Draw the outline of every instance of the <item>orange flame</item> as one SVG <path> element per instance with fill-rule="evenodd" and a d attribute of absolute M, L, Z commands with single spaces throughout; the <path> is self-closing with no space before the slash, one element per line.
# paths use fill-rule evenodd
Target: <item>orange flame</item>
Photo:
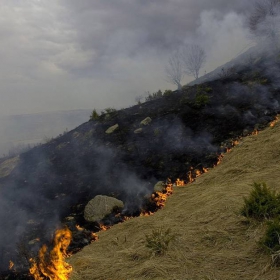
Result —
<path fill-rule="evenodd" d="M 9 270 L 12 270 L 14 266 L 14 264 L 10 259 L 9 264 Z"/>
<path fill-rule="evenodd" d="M 100 231 L 105 231 L 111 228 L 109 227 L 111 226 L 106 226 L 102 224 L 99 224 Z"/>
<path fill-rule="evenodd" d="M 72 235 L 70 230 L 66 228 L 67 229 L 58 229 L 55 233 L 53 241 L 53 248 L 49 251 L 46 245 L 43 245 L 39 251 L 38 260 L 30 259 L 31 264 L 30 273 L 34 278 L 36 280 L 42 280 L 46 277 L 51 280 L 68 280 L 73 267 L 64 261 L 64 260 L 67 255 L 66 251 L 71 241 Z"/>
<path fill-rule="evenodd" d="M 178 186 L 184 186 L 185 184 L 185 182 L 184 181 L 179 179 L 178 177 L 175 183 L 177 187 Z"/>
<path fill-rule="evenodd" d="M 274 127 L 278 121 L 279 120 L 278 116 L 274 119 L 276 120 L 274 120 L 270 123 L 270 127 Z"/>

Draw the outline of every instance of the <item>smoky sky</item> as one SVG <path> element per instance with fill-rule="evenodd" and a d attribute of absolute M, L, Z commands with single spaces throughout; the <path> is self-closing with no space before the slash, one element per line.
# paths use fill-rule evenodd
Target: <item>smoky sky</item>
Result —
<path fill-rule="evenodd" d="M 164 69 L 170 54 L 183 44 L 196 41 L 203 45 L 208 55 L 208 61 L 203 71 L 209 71 L 234 57 L 252 44 L 245 25 L 247 15 L 252 7 L 252 1 L 204 0 L 117 0 L 50 0 L 46 1 L 38 0 L 0 0 L 0 36 L 1 40 L 0 51 L 1 60 L 0 71 L 0 114 L 12 114 L 73 109 L 83 109 L 112 107 L 119 108 L 135 104 L 135 96 L 144 95 L 148 91 L 154 92 L 159 89 L 176 88 L 165 81 Z M 190 77 L 184 81 L 190 81 Z"/>

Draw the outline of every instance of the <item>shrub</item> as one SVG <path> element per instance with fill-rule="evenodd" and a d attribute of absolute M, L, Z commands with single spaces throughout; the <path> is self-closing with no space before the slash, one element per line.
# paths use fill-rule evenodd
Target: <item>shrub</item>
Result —
<path fill-rule="evenodd" d="M 165 90 L 163 94 L 163 96 L 169 96 L 173 93 L 172 90 Z"/>
<path fill-rule="evenodd" d="M 163 95 L 161 90 L 158 90 L 158 91 L 151 94 L 149 91 L 147 92 L 148 96 L 145 97 L 145 101 L 149 101 L 158 99 L 162 97 Z"/>
<path fill-rule="evenodd" d="M 280 212 L 280 200 L 279 195 L 276 195 L 275 191 L 270 190 L 265 183 L 253 183 L 253 189 L 250 194 L 249 198 L 244 198 L 244 205 L 241 210 L 242 215 L 248 218 L 253 218 L 259 220 L 267 219 L 276 217 Z"/>
<path fill-rule="evenodd" d="M 171 229 L 169 228 L 166 230 L 162 229 L 164 228 L 160 228 L 152 231 L 153 232 L 149 235 L 146 235 L 146 247 L 150 249 L 154 255 L 163 255 L 168 249 L 170 242 L 174 240 L 176 236 L 175 234 L 171 234 Z"/>
<path fill-rule="evenodd" d="M 98 120 L 99 119 L 99 115 L 96 110 L 97 109 L 94 109 L 90 117 L 90 120 Z"/>
<path fill-rule="evenodd" d="M 260 240 L 260 244 L 266 248 L 273 253 L 274 253 L 280 250 L 280 223 L 278 218 L 272 221 L 268 221 L 267 224 L 267 228 L 265 234 L 265 236 Z"/>
<path fill-rule="evenodd" d="M 203 93 L 198 93 L 200 94 L 196 94 L 194 102 L 194 107 L 199 108 L 200 108 L 208 104 L 210 99 L 208 95 Z"/>

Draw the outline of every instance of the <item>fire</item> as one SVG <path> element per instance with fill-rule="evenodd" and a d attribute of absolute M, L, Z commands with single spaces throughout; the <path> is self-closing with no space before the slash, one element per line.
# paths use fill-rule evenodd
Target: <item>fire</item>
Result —
<path fill-rule="evenodd" d="M 175 183 L 177 187 L 178 186 L 184 186 L 185 184 L 185 182 L 184 181 L 179 179 L 178 177 Z"/>
<path fill-rule="evenodd" d="M 64 261 L 67 256 L 67 249 L 71 241 L 72 235 L 70 229 L 64 228 L 66 229 L 60 229 L 56 230 L 53 241 L 53 248 L 49 251 L 47 246 L 43 245 L 39 251 L 38 260 L 32 259 L 30 260 L 31 264 L 30 273 L 34 278 L 36 280 L 42 280 L 46 277 L 51 280 L 68 280 L 73 267 Z"/>
<path fill-rule="evenodd" d="M 140 213 L 140 216 L 142 217 L 145 216 L 143 217 L 149 216 L 155 214 L 153 212 L 149 211 L 148 212 L 144 212 Z"/>
<path fill-rule="evenodd" d="M 270 127 L 274 127 L 278 121 L 279 120 L 278 116 L 274 119 L 276 120 L 274 120 L 270 123 Z"/>
<path fill-rule="evenodd" d="M 14 266 L 14 264 L 10 259 L 9 264 L 9 270 L 12 270 Z"/>
<path fill-rule="evenodd" d="M 100 231 L 105 231 L 111 228 L 109 227 L 111 226 L 106 226 L 102 224 L 99 224 Z"/>

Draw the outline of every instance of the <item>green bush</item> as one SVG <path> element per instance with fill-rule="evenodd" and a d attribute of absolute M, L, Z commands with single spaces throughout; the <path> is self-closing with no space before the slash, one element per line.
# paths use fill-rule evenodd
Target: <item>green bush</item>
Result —
<path fill-rule="evenodd" d="M 154 255 L 163 255 L 168 249 L 170 242 L 174 240 L 176 236 L 175 234 L 171 234 L 171 229 L 169 228 L 166 230 L 162 229 L 164 228 L 160 228 L 152 231 L 153 232 L 149 235 L 146 235 L 146 247 L 150 249 Z"/>
<path fill-rule="evenodd" d="M 199 108 L 203 107 L 208 104 L 210 99 L 209 95 L 202 93 L 198 93 L 200 94 L 196 94 L 194 102 L 194 107 Z"/>
<path fill-rule="evenodd" d="M 173 93 L 172 90 L 165 90 L 163 94 L 163 96 L 169 96 Z"/>
<path fill-rule="evenodd" d="M 99 115 L 96 110 L 95 108 L 92 112 L 91 117 L 90 115 L 90 120 L 98 120 L 99 119 Z"/>
<path fill-rule="evenodd" d="M 244 205 L 241 210 L 242 215 L 248 218 L 253 218 L 259 220 L 273 218 L 280 214 L 280 197 L 273 191 L 269 189 L 265 183 L 253 183 L 253 189 L 250 194 L 249 198 L 244 198 Z"/>
<path fill-rule="evenodd" d="M 278 218 L 272 221 L 268 221 L 267 224 L 267 228 L 265 234 L 265 236 L 260 240 L 260 244 L 267 249 L 273 253 L 274 253 L 280 250 L 280 223 Z"/>
<path fill-rule="evenodd" d="M 158 91 L 151 94 L 149 91 L 147 92 L 148 96 L 145 97 L 145 101 L 149 101 L 158 99 L 162 97 L 163 95 L 161 90 L 158 90 Z"/>

